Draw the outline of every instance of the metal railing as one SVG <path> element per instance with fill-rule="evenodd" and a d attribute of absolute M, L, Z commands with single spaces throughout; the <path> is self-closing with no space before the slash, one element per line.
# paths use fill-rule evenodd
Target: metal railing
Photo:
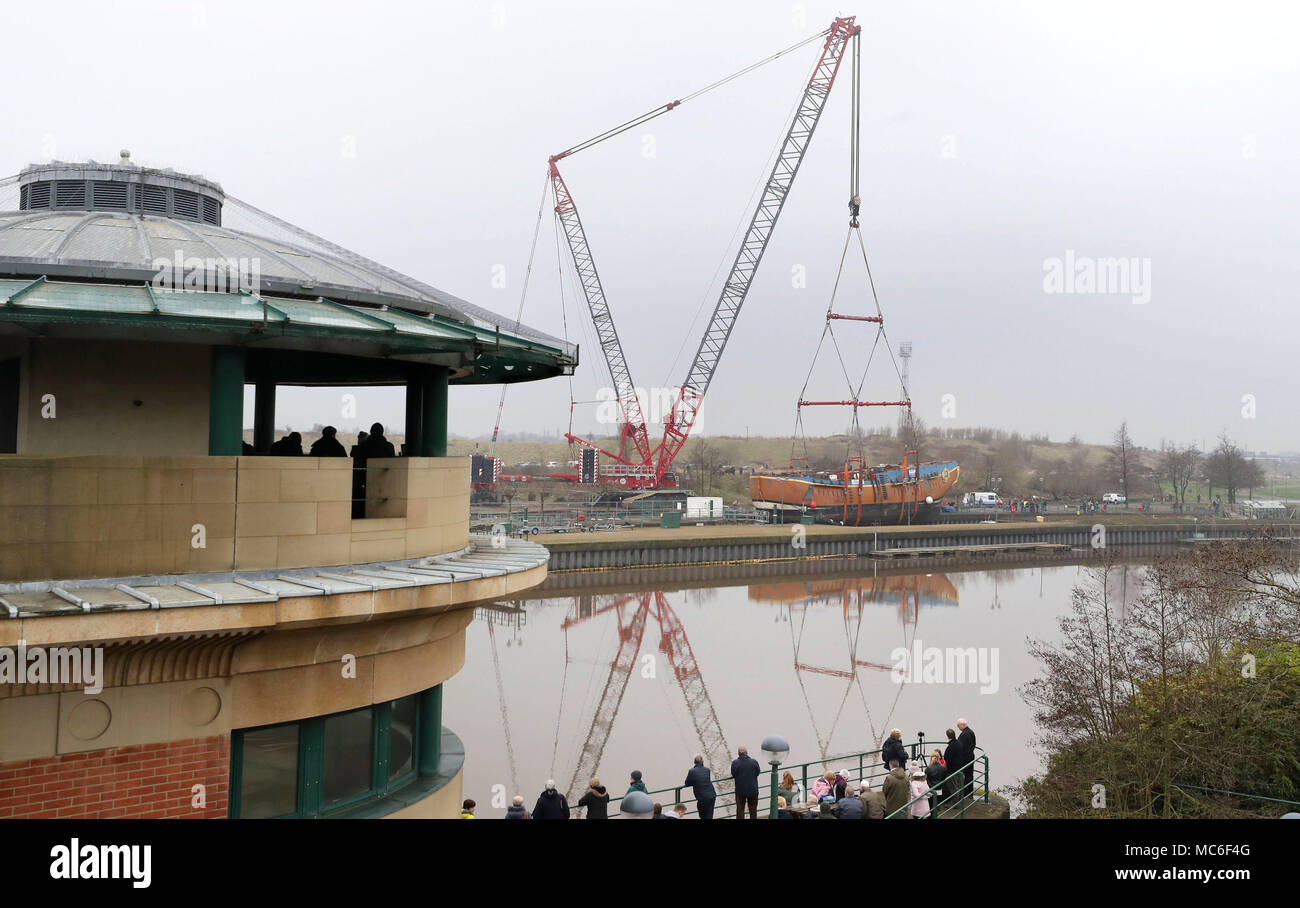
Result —
<path fill-rule="evenodd" d="M 471 525 L 485 529 L 498 524 L 511 524 L 515 529 L 536 527 L 540 533 L 557 532 L 594 532 L 647 527 L 658 527 L 664 514 L 679 513 L 683 525 L 701 524 L 766 524 L 766 516 L 751 508 L 725 507 L 715 513 L 707 515 L 688 515 L 685 510 L 677 510 L 674 503 L 625 508 L 586 506 L 575 507 L 572 502 L 558 502 L 541 507 L 537 502 L 516 505 L 511 509 L 472 509 L 470 519 Z"/>
<path fill-rule="evenodd" d="M 794 764 L 781 764 L 775 772 L 777 787 L 785 773 L 789 772 L 799 785 L 805 805 L 811 798 L 811 784 L 830 770 L 847 770 L 848 791 L 856 793 L 860 784 L 865 781 L 869 788 L 878 790 L 882 781 L 889 773 L 882 762 L 880 749 Z M 982 748 L 976 746 L 976 758 L 963 766 L 948 769 L 949 778 L 970 768 L 973 776 L 970 794 L 963 793 L 963 782 L 953 781 L 957 789 L 946 796 L 939 794 L 932 808 L 936 818 L 964 817 L 967 808 L 980 796 L 985 805 L 989 799 L 989 760 Z M 662 804 L 663 812 L 668 812 L 678 803 L 685 805 L 687 816 L 698 816 L 698 807 L 689 786 L 679 785 L 647 791 L 650 800 Z M 720 789 L 714 805 L 714 818 L 734 817 L 736 808 L 733 776 L 712 778 L 715 788 Z M 771 813 L 773 775 L 769 764 L 759 778 L 758 815 L 767 819 Z M 933 749 L 943 749 L 949 741 L 918 741 L 904 746 L 909 751 L 909 762 L 919 759 L 926 760 Z M 910 812 L 912 805 L 942 791 L 943 785 L 908 800 L 906 804 L 886 814 L 886 819 Z M 610 819 L 619 818 L 619 807 L 625 795 L 611 796 L 608 807 Z M 575 793 L 570 814 L 576 819 L 584 813 L 575 801 L 582 793 Z M 804 805 L 788 805 L 797 808 Z"/>
<path fill-rule="evenodd" d="M 1173 792 L 1193 791 L 1245 800 L 1284 805 L 1294 812 L 1300 812 L 1300 801 L 1290 800 L 1279 798 L 1211 788 L 1182 783 L 1175 783 L 1170 787 Z"/>

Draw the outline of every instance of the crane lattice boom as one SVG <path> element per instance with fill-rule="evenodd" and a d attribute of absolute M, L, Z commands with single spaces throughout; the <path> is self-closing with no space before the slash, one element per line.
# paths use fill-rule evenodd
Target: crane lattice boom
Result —
<path fill-rule="evenodd" d="M 852 17 L 834 19 L 816 69 L 807 86 L 778 154 L 771 173 L 693 362 L 666 423 L 663 440 L 658 450 L 656 477 L 661 479 L 685 444 L 756 273 L 790 189 L 827 101 L 849 39 L 857 36 L 861 30 Z"/>

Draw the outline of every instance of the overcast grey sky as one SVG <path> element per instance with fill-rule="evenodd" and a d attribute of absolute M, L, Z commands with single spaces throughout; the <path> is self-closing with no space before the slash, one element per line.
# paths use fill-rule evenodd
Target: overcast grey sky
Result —
<path fill-rule="evenodd" d="M 548 155 L 764 57 L 850 13 L 863 25 L 862 228 L 892 342 L 913 341 L 911 396 L 927 424 L 988 425 L 1102 442 L 1126 418 L 1138 443 L 1211 440 L 1224 428 L 1248 449 L 1300 450 L 1296 425 L 1300 160 L 1300 12 L 1293 3 L 973 2 L 893 3 L 671 2 L 223 3 L 60 3 L 55 41 L 10 40 L 0 132 L 7 173 L 38 160 L 112 159 L 125 146 L 139 163 L 205 174 L 236 197 L 510 318 L 518 303 Z M 734 257 L 734 234 L 819 50 L 814 44 L 565 163 L 638 385 L 679 385 L 716 296 L 715 271 Z M 708 433 L 787 434 L 819 334 L 845 233 L 849 86 L 838 82 L 702 412 Z M 1132 258 L 1151 270 L 1146 293 L 1046 293 L 1044 268 L 1070 254 L 1079 259 Z M 504 431 L 565 430 L 571 391 L 563 379 L 510 389 Z M 523 320 L 556 336 L 564 333 L 549 206 Z M 497 389 L 453 389 L 451 431 L 490 432 Z M 570 307 L 567 334 L 584 348 L 573 395 L 589 401 L 603 381 L 586 314 Z M 337 393 L 281 393 L 301 424 L 337 421 Z M 360 415 L 401 423 L 400 390 L 362 394 Z M 848 274 L 837 309 L 870 310 L 860 267 Z M 863 397 L 893 397 L 898 383 L 888 362 L 874 366 Z M 851 371 L 860 370 L 870 331 L 840 329 Z M 824 368 L 807 396 L 843 396 L 844 381 Z M 813 431 L 843 428 L 846 414 L 819 413 Z M 591 429 L 596 408 L 585 406 L 577 427 Z M 955 418 L 943 418 L 943 395 L 953 395 Z M 806 288 L 791 286 L 796 265 L 806 273 Z"/>

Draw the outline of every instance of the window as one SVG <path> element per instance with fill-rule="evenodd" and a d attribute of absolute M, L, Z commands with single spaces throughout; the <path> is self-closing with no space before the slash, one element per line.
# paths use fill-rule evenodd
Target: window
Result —
<path fill-rule="evenodd" d="M 374 717 L 372 709 L 364 709 L 324 719 L 323 771 L 321 791 L 321 808 L 326 810 L 365 795 L 372 787 L 374 772 Z"/>
<path fill-rule="evenodd" d="M 415 734 L 417 703 L 417 696 L 411 696 L 393 702 L 391 711 L 390 748 L 388 775 L 390 781 L 402 778 L 412 773 L 415 768 Z"/>
<path fill-rule="evenodd" d="M 270 726 L 233 731 L 229 816 L 246 818 L 311 817 L 346 812 L 349 808 L 387 796 L 416 780 L 420 754 L 421 699 L 428 698 L 435 704 L 433 716 L 440 715 L 440 686 L 407 697 L 351 711 Z"/>
<path fill-rule="evenodd" d="M 297 724 L 249 730 L 242 735 L 242 816 L 253 818 L 277 817 L 294 813 L 297 805 L 299 731 Z"/>

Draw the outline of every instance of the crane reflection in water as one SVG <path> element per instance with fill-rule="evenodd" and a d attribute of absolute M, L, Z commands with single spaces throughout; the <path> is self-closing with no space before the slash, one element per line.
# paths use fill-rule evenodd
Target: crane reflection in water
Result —
<path fill-rule="evenodd" d="M 579 595 L 562 599 L 518 601 L 477 609 L 476 619 L 486 621 L 512 789 L 520 791 L 506 692 L 502 682 L 498 636 L 504 638 L 506 647 L 521 645 L 526 607 L 563 606 L 564 664 L 550 770 L 574 805 L 597 773 L 633 674 L 662 655 L 690 720 L 688 738 L 717 776 L 727 776 L 733 754 L 685 626 L 674 607 L 689 602 L 692 590 Z M 777 607 L 775 621 L 789 625 L 791 664 L 814 730 L 821 760 L 832 757 L 831 744 L 854 694 L 861 702 L 871 739 L 854 744 L 875 747 L 888 729 L 903 686 L 890 680 L 890 702 L 873 707 L 863 684 L 863 675 L 889 675 L 888 653 L 897 645 L 910 647 L 923 608 L 957 606 L 958 588 L 942 573 L 752 583 L 746 589 L 748 601 Z M 569 686 L 569 666 L 578 662 L 569 648 L 569 631 L 585 626 L 600 627 L 603 641 L 588 688 L 598 692 L 591 707 L 580 706 L 581 748 L 575 759 L 560 758 L 560 734 Z M 869 609 L 892 608 L 897 612 L 899 640 L 881 640 L 878 632 L 863 633 L 863 616 Z M 836 691 L 837 706 L 832 716 L 824 716 L 826 696 L 809 696 L 809 684 L 820 678 L 831 678 L 843 683 Z M 825 660 L 804 653 L 811 635 L 823 646 L 843 647 L 840 658 Z M 718 817 L 732 813 L 730 784 L 718 785 Z M 833 619 L 838 630 L 828 633 L 825 620 Z M 869 658 L 858 657 L 862 649 L 869 650 Z"/>

